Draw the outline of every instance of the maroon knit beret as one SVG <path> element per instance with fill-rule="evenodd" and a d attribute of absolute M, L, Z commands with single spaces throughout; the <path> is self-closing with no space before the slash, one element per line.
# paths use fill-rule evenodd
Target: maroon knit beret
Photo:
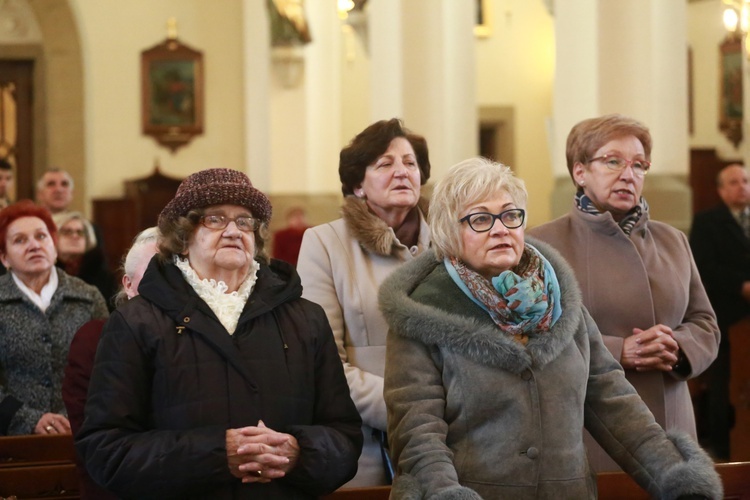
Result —
<path fill-rule="evenodd" d="M 249 209 L 254 218 L 267 222 L 271 219 L 272 208 L 269 200 L 266 195 L 253 187 L 251 181 L 244 173 L 234 170 L 222 168 L 215 168 L 197 172 L 184 179 L 178 188 L 176 195 L 165 207 L 160 214 L 158 224 L 160 229 L 164 230 L 164 225 L 169 221 L 173 221 L 193 210 L 213 205 L 228 204 L 241 206 Z"/>

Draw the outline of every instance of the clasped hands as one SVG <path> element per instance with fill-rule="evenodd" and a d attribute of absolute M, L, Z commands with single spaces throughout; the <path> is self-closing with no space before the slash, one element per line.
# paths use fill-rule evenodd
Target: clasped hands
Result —
<path fill-rule="evenodd" d="M 49 413 L 44 413 L 35 426 L 34 431 L 35 434 L 71 434 L 71 429 L 69 420 L 63 414 Z"/>
<path fill-rule="evenodd" d="M 633 335 L 624 339 L 620 362 L 624 369 L 634 369 L 638 371 L 647 371 L 652 370 L 671 371 L 678 359 L 679 346 L 670 327 L 662 324 L 658 324 L 646 330 L 642 330 L 638 328 L 633 328 Z"/>
<path fill-rule="evenodd" d="M 232 474 L 244 483 L 256 482 L 261 483 L 267 483 L 274 479 L 284 477 L 296 464 L 300 452 L 298 443 L 295 437 L 289 434 L 277 432 L 265 426 L 263 422 L 259 421 L 257 426 L 252 426 L 226 430 L 226 444 L 229 468 Z"/>

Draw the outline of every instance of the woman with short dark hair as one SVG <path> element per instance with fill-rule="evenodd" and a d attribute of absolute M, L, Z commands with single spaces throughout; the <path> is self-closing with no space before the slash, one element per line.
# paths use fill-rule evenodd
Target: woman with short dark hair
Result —
<path fill-rule="evenodd" d="M 364 423 L 365 444 L 356 477 L 347 486 L 371 486 L 388 484 L 390 471 L 384 433 L 386 424 L 386 410 L 382 395 L 387 325 L 377 307 L 377 291 L 383 280 L 403 263 L 411 260 L 429 247 L 430 235 L 427 219 L 427 201 L 421 197 L 421 187 L 430 177 L 430 163 L 425 139 L 408 131 L 399 119 L 377 121 L 362 131 L 340 153 L 339 173 L 344 200 L 341 219 L 309 229 L 304 234 L 297 266 L 304 288 L 304 296 L 323 307 L 331 325 L 352 396 Z"/>

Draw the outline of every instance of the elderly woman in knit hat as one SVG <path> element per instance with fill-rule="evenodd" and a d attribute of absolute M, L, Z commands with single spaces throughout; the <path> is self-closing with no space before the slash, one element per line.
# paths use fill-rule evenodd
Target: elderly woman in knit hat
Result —
<path fill-rule="evenodd" d="M 90 384 L 84 425 L 76 437 L 76 445 L 93 479 L 121 497 L 230 498 L 313 498 L 336 489 L 354 475 L 362 443 L 360 418 L 350 396 L 329 324 L 322 309 L 302 298 L 300 280 L 292 266 L 278 260 L 270 263 L 263 250 L 272 208 L 267 197 L 253 186 L 244 173 L 226 169 L 208 169 L 187 177 L 159 216 L 161 238 L 158 257 L 151 260 L 139 286 L 140 294 L 115 311 L 102 336 Z"/>

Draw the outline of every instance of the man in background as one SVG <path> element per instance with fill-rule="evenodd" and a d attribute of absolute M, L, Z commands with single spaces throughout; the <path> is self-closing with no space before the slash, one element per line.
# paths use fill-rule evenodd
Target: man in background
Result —
<path fill-rule="evenodd" d="M 690 236 L 690 243 L 697 266 L 710 301 L 716 313 L 721 335 L 721 342 L 717 358 L 705 374 L 708 381 L 707 428 L 706 445 L 717 459 L 730 459 L 729 432 L 734 423 L 734 412 L 729 399 L 730 360 L 729 331 L 730 327 L 750 315 L 750 174 L 741 164 L 732 164 L 722 169 L 717 176 L 717 189 L 722 202 L 719 206 L 695 215 Z"/>
<path fill-rule="evenodd" d="M 12 189 L 14 177 L 11 163 L 5 159 L 0 159 L 0 209 L 7 207 L 8 205 L 12 203 L 10 196 Z"/>
<path fill-rule="evenodd" d="M 37 196 L 37 203 L 45 207 L 53 214 L 63 212 L 68 210 L 72 200 L 74 184 L 72 178 L 69 173 L 62 169 L 58 168 L 53 168 L 44 173 L 37 183 L 36 198 Z"/>

